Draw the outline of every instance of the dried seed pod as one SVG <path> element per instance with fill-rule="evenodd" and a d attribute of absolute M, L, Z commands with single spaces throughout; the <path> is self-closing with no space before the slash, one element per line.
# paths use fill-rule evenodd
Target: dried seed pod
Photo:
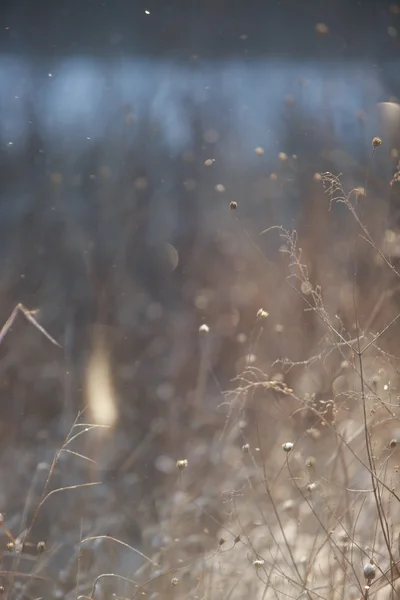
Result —
<path fill-rule="evenodd" d="M 187 459 L 181 459 L 176 462 L 176 467 L 181 471 L 187 468 L 188 464 L 188 463 Z"/>
<path fill-rule="evenodd" d="M 382 145 L 382 139 L 378 137 L 374 137 L 372 141 L 372 145 L 374 149 Z"/>
<path fill-rule="evenodd" d="M 257 319 L 262 320 L 264 320 L 268 318 L 269 314 L 268 312 L 261 308 L 257 311 Z"/>
<path fill-rule="evenodd" d="M 256 568 L 257 569 L 262 567 L 263 565 L 264 567 L 265 561 L 262 559 L 257 559 L 253 561 L 253 564 Z"/>
<path fill-rule="evenodd" d="M 291 442 L 287 442 L 282 445 L 282 449 L 287 453 L 291 452 L 294 446 L 295 445 Z"/>
<path fill-rule="evenodd" d="M 208 326 L 209 325 L 203 324 L 199 327 L 199 334 L 202 335 L 206 335 L 208 334 L 210 330 Z"/>
<path fill-rule="evenodd" d="M 363 571 L 364 575 L 368 582 L 370 582 L 375 578 L 376 574 L 376 568 L 372 560 L 371 561 L 371 562 L 366 564 L 363 569 Z"/>

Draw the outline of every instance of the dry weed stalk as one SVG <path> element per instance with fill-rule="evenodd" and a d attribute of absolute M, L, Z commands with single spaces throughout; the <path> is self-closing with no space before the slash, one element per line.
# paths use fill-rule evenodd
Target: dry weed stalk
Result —
<path fill-rule="evenodd" d="M 273 563 L 255 548 L 253 564 L 267 576 L 263 597 L 267 597 L 270 590 L 278 598 L 284 590 L 270 585 L 275 571 L 309 597 L 328 597 L 318 592 L 325 586 L 310 586 L 308 581 L 328 577 L 329 598 L 346 598 L 352 580 L 361 597 L 365 598 L 380 590 L 385 583 L 389 586 L 391 598 L 397 594 L 395 585 L 399 575 L 399 560 L 394 541 L 394 523 L 400 507 L 396 486 L 388 475 L 391 454 L 380 460 L 373 437 L 373 429 L 383 422 L 393 423 L 399 419 L 397 408 L 386 394 L 380 394 L 367 374 L 365 360 L 374 349 L 377 356 L 386 356 L 392 363 L 396 360 L 377 345 L 378 341 L 397 323 L 400 313 L 372 336 L 369 329 L 378 306 L 362 327 L 360 320 L 360 309 L 356 299 L 357 269 L 360 240 L 364 239 L 397 278 L 398 272 L 376 243 L 361 219 L 367 192 L 363 194 L 360 212 L 352 201 L 352 195 L 360 197 L 356 191 L 345 195 L 339 178 L 327 173 L 321 179 L 329 195 L 330 209 L 334 202 L 345 204 L 359 229 L 354 238 L 353 305 L 355 328 L 351 333 L 336 325 L 326 308 L 321 286 L 312 284 L 307 266 L 303 262 L 296 231 L 289 232 L 282 227 L 270 227 L 262 233 L 278 230 L 284 241 L 283 250 L 288 253 L 290 277 L 286 279 L 289 286 L 326 327 L 326 334 L 320 343 L 322 350 L 302 362 L 283 357 L 272 364 L 282 366 L 285 374 L 300 366 L 310 370 L 316 363 L 325 364 L 331 354 L 338 353 L 342 363 L 333 378 L 342 377 L 344 367 L 358 379 L 358 389 L 354 397 L 359 400 L 362 424 L 351 436 L 342 429 L 334 397 L 326 405 L 334 408 L 331 415 L 297 395 L 285 381 L 271 381 L 267 375 L 249 365 L 239 378 L 239 386 L 228 395 L 233 396 L 228 415 L 231 428 L 234 420 L 250 411 L 255 415 L 256 448 L 245 439 L 243 448 L 253 463 L 252 476 L 248 479 L 249 491 L 262 484 L 272 512 L 268 517 L 260 510 L 261 521 L 266 527 L 277 549 Z M 292 416 L 305 411 L 315 415 L 314 426 L 301 434 L 294 444 L 287 442 L 282 446 L 288 453 L 284 463 L 278 468 L 278 475 L 270 473 L 273 456 L 264 452 L 261 424 L 266 423 L 265 402 L 282 412 L 284 402 L 276 393 L 285 394 L 297 402 L 300 407 L 292 412 Z M 293 541 L 289 539 L 273 487 L 286 468 L 294 487 L 313 518 L 317 528 L 307 561 L 306 576 L 301 573 Z M 305 439 L 319 430 L 320 445 L 329 432 L 331 441 L 328 452 L 333 455 L 327 462 L 332 473 L 316 473 L 303 483 L 305 477 L 301 451 L 295 450 L 306 444 Z M 340 568 L 333 568 L 330 573 L 318 573 L 318 558 L 327 546 L 332 554 L 326 564 L 332 569 L 334 556 Z M 242 530 L 241 537 L 252 547 L 252 543 L 239 512 L 249 510 L 235 501 L 236 516 Z M 369 474 L 371 489 L 364 489 L 351 483 L 360 470 Z M 335 497 L 341 488 L 345 494 L 343 506 L 339 511 Z M 370 545 L 365 544 L 368 536 L 360 523 L 366 521 L 371 527 Z M 245 234 L 259 255 L 264 255 L 245 229 Z M 381 421 L 375 418 L 378 409 L 386 412 L 387 418 Z M 388 290 L 380 300 L 380 304 L 393 294 Z M 373 149 L 378 148 L 382 141 L 373 139 Z M 266 261 L 275 272 L 279 270 L 277 266 Z M 308 461 L 311 466 L 319 463 L 315 459 Z M 335 538 L 337 530 L 342 531 L 341 538 Z M 363 433 L 364 449 L 359 444 Z M 252 334 L 251 343 L 255 345 L 257 341 Z M 396 441 L 387 447 L 396 449 Z M 368 498 L 371 493 L 374 500 L 372 505 Z M 281 542 L 276 537 L 276 531 L 280 532 Z M 332 451 L 336 443 L 337 451 Z"/>

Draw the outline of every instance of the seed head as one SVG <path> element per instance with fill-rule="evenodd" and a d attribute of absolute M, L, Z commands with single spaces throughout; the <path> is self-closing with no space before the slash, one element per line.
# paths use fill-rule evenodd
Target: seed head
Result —
<path fill-rule="evenodd" d="M 242 446 L 242 451 L 244 454 L 248 454 L 250 450 L 250 445 L 247 443 Z"/>
<path fill-rule="evenodd" d="M 289 453 L 291 452 L 294 446 L 295 445 L 291 442 L 287 442 L 282 445 L 282 450 L 283 448 L 284 452 Z"/>
<path fill-rule="evenodd" d="M 175 577 L 171 579 L 171 585 L 175 587 L 176 586 L 179 584 L 179 579 Z"/>
<path fill-rule="evenodd" d="M 232 202 L 231 200 L 230 205 L 231 210 L 236 210 L 237 208 L 237 202 L 233 201 Z"/>
<path fill-rule="evenodd" d="M 376 570 L 375 566 L 372 561 L 371 562 L 366 564 L 363 569 L 364 575 L 368 582 L 372 582 L 370 581 L 375 578 L 376 574 Z"/>
<path fill-rule="evenodd" d="M 224 537 L 221 537 L 219 540 L 219 546 L 223 546 L 225 544 L 226 540 Z"/>
<path fill-rule="evenodd" d="M 268 312 L 261 308 L 257 311 L 257 319 L 262 320 L 264 320 L 268 318 L 269 314 Z"/>
<path fill-rule="evenodd" d="M 396 448 L 397 444 L 397 440 L 396 439 L 392 439 L 389 444 L 389 447 L 392 449 Z"/>
<path fill-rule="evenodd" d="M 181 459 L 176 462 L 176 467 L 181 471 L 182 471 L 187 468 L 188 464 L 188 463 L 187 459 Z"/>
<path fill-rule="evenodd" d="M 210 330 L 208 326 L 209 325 L 203 324 L 199 327 L 199 334 L 202 335 L 206 335 L 208 334 Z"/>
<path fill-rule="evenodd" d="M 372 141 L 372 145 L 374 149 L 375 149 L 380 146 L 381 146 L 382 142 L 382 139 L 378 137 L 374 137 Z"/>
<path fill-rule="evenodd" d="M 261 147 L 257 147 L 255 150 L 256 154 L 259 156 L 263 156 L 264 154 L 264 149 Z"/>
<path fill-rule="evenodd" d="M 364 198 L 366 195 L 365 188 L 363 187 L 358 187 L 354 189 L 354 193 L 356 197 L 357 200 Z"/>
<path fill-rule="evenodd" d="M 37 552 L 40 553 L 44 552 L 46 547 L 46 545 L 44 541 L 39 541 L 37 544 Z"/>
<path fill-rule="evenodd" d="M 240 542 L 241 540 L 241 536 L 238 534 L 237 534 L 234 539 L 234 543 L 236 544 Z"/>
<path fill-rule="evenodd" d="M 7 549 L 10 553 L 14 551 L 15 550 L 15 546 L 14 542 L 10 541 L 7 544 Z"/>
<path fill-rule="evenodd" d="M 261 568 L 265 563 L 266 562 L 262 559 L 257 559 L 253 561 L 253 564 L 256 568 L 257 569 Z"/>

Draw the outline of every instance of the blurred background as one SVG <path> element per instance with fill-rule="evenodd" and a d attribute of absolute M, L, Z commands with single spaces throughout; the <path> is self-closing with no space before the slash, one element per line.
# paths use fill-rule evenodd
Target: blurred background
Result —
<path fill-rule="evenodd" d="M 0 444 L 8 491 L 0 496 L 5 513 L 22 511 L 21 480 L 28 484 L 35 464 L 47 460 L 68 431 L 81 407 L 88 406 L 89 421 L 112 426 L 112 432 L 88 444 L 98 463 L 96 477 L 105 478 L 119 499 L 128 491 L 136 504 L 122 520 L 120 535 L 128 521 L 139 523 L 129 539 L 139 537 L 143 522 L 158 524 L 161 517 L 156 491 L 182 454 L 192 428 L 205 441 L 225 419 L 221 394 L 243 368 L 257 309 L 263 307 L 271 313 L 271 330 L 259 353 L 260 365 L 289 353 L 298 360 L 313 343 L 285 290 L 268 268 L 268 261 L 279 262 L 280 236 L 259 236 L 269 226 L 298 227 L 312 259 L 330 253 L 323 245 L 340 234 L 342 225 L 328 235 L 324 226 L 326 203 L 318 172 L 342 173 L 346 188 L 364 187 L 375 135 L 382 135 L 383 145 L 375 155 L 368 182 L 384 228 L 391 219 L 389 182 L 396 169 L 400 147 L 400 121 L 397 100 L 400 95 L 400 3 L 338 0 L 332 1 L 147 0 L 71 0 L 67 2 L 16 0 L 2 3 L 0 33 L 0 319 L 4 323 L 17 303 L 38 311 L 35 317 L 63 347 L 54 346 L 20 315 L 0 347 Z M 210 328 L 206 343 L 197 333 L 203 323 Z M 282 339 L 283 323 L 291 334 Z"/>

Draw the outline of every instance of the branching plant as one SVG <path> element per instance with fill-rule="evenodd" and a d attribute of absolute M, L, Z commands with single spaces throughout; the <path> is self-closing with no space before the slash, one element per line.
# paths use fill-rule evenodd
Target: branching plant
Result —
<path fill-rule="evenodd" d="M 51 483 L 68 459 L 96 466 L 96 461 L 79 449 L 79 439 L 100 427 L 77 419 L 51 464 L 40 494 L 29 493 L 19 527 L 11 519 L 1 516 L 0 525 L 8 552 L 1 575 L 7 598 L 59 597 L 96 600 L 136 597 L 221 600 L 240 600 L 247 596 L 258 600 L 311 600 L 392 599 L 398 597 L 400 586 L 400 493 L 398 484 L 400 464 L 400 366 L 396 341 L 400 309 L 396 301 L 400 287 L 398 266 L 375 233 L 368 178 L 380 140 L 376 137 L 364 187 L 346 193 L 339 177 L 325 172 L 314 179 L 322 187 L 320 200 L 329 208 L 329 224 L 346 218 L 346 237 L 341 242 L 341 251 L 347 253 L 340 277 L 319 265 L 320 257 L 302 248 L 306 234 L 274 225 L 262 231 L 262 237 L 279 235 L 279 253 L 275 261 L 266 258 L 259 244 L 242 223 L 239 203 L 230 202 L 235 233 L 260 258 L 267 281 L 272 272 L 274 282 L 262 308 L 254 310 L 251 334 L 243 337 L 244 354 L 238 361 L 230 389 L 222 392 L 213 370 L 213 326 L 203 323 L 199 329 L 199 370 L 196 389 L 179 405 L 172 400 L 165 412 L 170 427 L 182 426 L 182 448 L 173 461 L 163 454 L 157 461 L 165 478 L 153 494 L 157 523 L 142 522 L 142 540 L 136 546 L 109 532 L 107 508 L 97 520 L 99 503 L 106 507 L 110 494 L 106 484 L 85 480 L 88 471 L 81 471 L 77 482 Z M 79 529 L 72 535 L 64 525 L 50 527 L 52 541 L 35 539 L 35 528 L 48 508 L 60 515 L 65 510 L 73 510 L 79 518 Z M 20 312 L 53 343 L 57 343 L 22 305 L 18 305 L 0 333 L 0 343 Z M 58 579 L 50 565 L 60 547 L 69 549 L 69 557 Z M 85 491 L 96 506 L 63 499 Z M 365 277 L 374 277 L 374 290 L 367 299 Z M 149 432 L 151 442 L 161 432 L 168 440 L 168 427 Z M 117 496 L 121 512 L 131 500 Z M 334 264 L 335 248 L 323 248 L 330 255 Z M 144 458 L 136 450 L 132 464 Z M 301 324 L 289 330 L 295 319 Z M 33 555 L 26 564 L 29 549 Z"/>

